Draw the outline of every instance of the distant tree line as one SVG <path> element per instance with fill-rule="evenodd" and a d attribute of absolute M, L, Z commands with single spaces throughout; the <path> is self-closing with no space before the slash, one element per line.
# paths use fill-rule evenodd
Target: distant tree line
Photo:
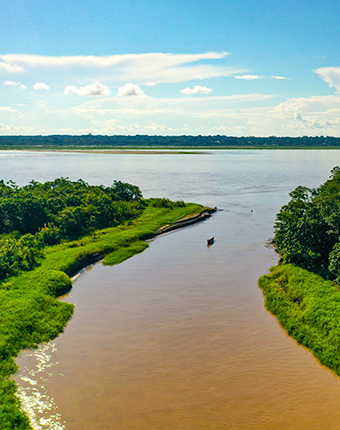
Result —
<path fill-rule="evenodd" d="M 332 171 L 331 178 L 319 187 L 312 189 L 302 186 L 297 187 L 290 195 L 291 199 L 288 204 L 283 206 L 277 216 L 275 226 L 274 245 L 281 258 L 281 262 L 290 263 L 321 275 L 327 279 L 335 279 L 340 283 L 340 167 L 335 167 Z"/>
<path fill-rule="evenodd" d="M 23 147 L 52 148 L 65 147 L 88 148 L 140 147 L 222 147 L 253 147 L 258 148 L 283 147 L 340 147 L 340 137 L 320 136 L 311 137 L 307 136 L 297 137 L 278 137 L 274 136 L 266 137 L 237 137 L 220 135 L 204 136 L 199 135 L 195 136 L 186 135 L 180 136 L 155 136 L 141 135 L 131 136 L 117 135 L 113 136 L 97 135 L 87 134 L 89 135 L 62 135 L 40 136 L 0 136 L 0 148 Z"/>

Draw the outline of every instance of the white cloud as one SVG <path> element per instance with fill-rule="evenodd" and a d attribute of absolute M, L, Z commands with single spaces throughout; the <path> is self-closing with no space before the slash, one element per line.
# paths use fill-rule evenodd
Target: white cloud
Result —
<path fill-rule="evenodd" d="M 22 126 L 15 126 L 7 124 L 0 123 L 0 130 L 1 134 L 10 134 L 14 135 L 23 134 L 32 134 L 36 133 L 37 130 L 36 129 L 32 127 Z"/>
<path fill-rule="evenodd" d="M 262 79 L 264 78 L 258 75 L 237 75 L 233 77 L 236 79 L 249 80 L 253 80 Z"/>
<path fill-rule="evenodd" d="M 9 64 L 5 62 L 0 62 L 0 72 L 3 71 L 9 73 L 17 73 L 23 71 L 24 69 L 20 66 L 14 64 L 14 65 Z"/>
<path fill-rule="evenodd" d="M 282 119 L 282 129 L 299 134 L 315 135 L 315 134 L 339 135 L 340 131 L 340 95 L 332 95 L 330 96 L 314 96 L 307 98 L 301 97 L 288 99 L 287 101 L 276 106 L 273 110 L 274 115 L 278 114 Z"/>
<path fill-rule="evenodd" d="M 340 106 L 340 96 L 336 95 L 330 96 L 312 96 L 308 98 L 303 97 L 291 98 L 284 102 L 278 105 L 273 109 L 277 112 L 282 112 L 290 114 L 293 114 L 297 112 L 315 113 L 320 113 L 329 111 L 334 110 L 338 110 Z"/>
<path fill-rule="evenodd" d="M 16 86 L 20 89 L 22 89 L 22 90 L 27 88 L 27 87 L 19 82 L 11 81 L 7 81 L 3 82 L 3 85 L 10 86 Z"/>
<path fill-rule="evenodd" d="M 250 80 L 264 79 L 268 79 L 269 78 L 265 76 L 255 75 L 245 74 L 247 75 L 238 75 L 234 76 L 235 79 Z M 285 80 L 288 79 L 288 78 L 280 76 L 271 76 L 271 79 L 281 80 Z"/>
<path fill-rule="evenodd" d="M 271 79 L 282 80 L 287 80 L 288 78 L 280 76 L 271 76 Z"/>
<path fill-rule="evenodd" d="M 69 85 L 65 87 L 64 94 L 75 94 L 83 96 L 108 96 L 111 92 L 108 87 L 104 85 L 99 82 L 94 82 L 93 84 L 78 88 L 75 86 L 71 86 Z"/>
<path fill-rule="evenodd" d="M 33 90 L 49 90 L 50 88 L 49 86 L 42 82 L 40 82 L 35 84 L 34 84 L 33 88 L 35 89 Z"/>
<path fill-rule="evenodd" d="M 178 130 L 166 125 L 164 125 L 152 124 L 154 125 L 146 126 L 143 128 L 148 131 L 153 131 L 151 132 L 156 133 L 173 132 Z"/>
<path fill-rule="evenodd" d="M 181 93 L 189 95 L 198 94 L 209 94 L 213 91 L 211 89 L 203 86 L 197 85 L 195 85 L 192 89 L 188 87 L 182 90 L 181 89 Z"/>
<path fill-rule="evenodd" d="M 325 82 L 327 82 L 330 87 L 332 87 L 336 88 L 337 92 L 340 92 L 340 67 L 326 67 L 324 68 L 320 68 L 316 70 L 316 73 L 320 75 Z"/>
<path fill-rule="evenodd" d="M 21 54 L 10 54 L 0 55 L 0 59 L 6 63 L 0 63 L 7 67 L 15 67 L 19 64 L 29 67 L 56 67 L 75 66 L 73 65 L 88 67 L 111 68 L 123 63 L 128 64 L 142 64 L 157 65 L 162 64 L 166 67 L 191 63 L 203 60 L 221 59 L 227 56 L 227 52 L 216 53 L 215 51 L 202 54 L 182 54 L 160 53 L 130 54 L 103 56 L 81 56 L 53 57 L 39 55 Z"/>
<path fill-rule="evenodd" d="M 0 111 L 3 112 L 18 113 L 18 111 L 14 110 L 12 107 L 8 106 L 0 106 Z"/>
<path fill-rule="evenodd" d="M 247 130 L 247 127 L 243 126 L 236 126 L 232 127 L 224 126 L 223 125 L 218 127 L 213 127 L 213 130 L 218 133 L 218 134 L 222 132 L 222 133 L 226 133 L 235 132 L 236 129 L 238 132 L 243 131 L 243 132 Z"/>
<path fill-rule="evenodd" d="M 25 69 L 27 72 L 37 68 L 44 68 L 44 73 L 54 72 L 58 69 L 62 69 L 62 76 L 66 78 L 73 77 L 97 80 L 105 78 L 106 82 L 111 82 L 115 85 L 127 82 L 136 82 L 140 84 L 151 84 L 191 81 L 197 79 L 206 79 L 214 77 L 231 76 L 236 73 L 242 73 L 246 71 L 233 67 L 227 67 L 222 64 L 207 64 L 207 62 L 222 60 L 229 54 L 225 52 L 209 52 L 201 54 L 183 54 L 161 53 L 132 54 L 103 56 L 81 56 L 55 57 L 21 54 L 12 54 L 0 55 L 1 64 L 7 68 L 16 68 Z"/>
<path fill-rule="evenodd" d="M 138 85 L 130 83 L 126 83 L 122 88 L 121 86 L 118 90 L 118 96 L 121 97 L 132 96 L 147 97 L 143 91 L 142 91 Z"/>
<path fill-rule="evenodd" d="M 339 130 L 340 122 L 340 118 L 327 116 L 323 118 L 321 117 L 313 116 L 307 117 L 303 117 L 299 114 L 295 114 L 293 119 L 287 123 L 283 124 L 283 128 L 291 130 L 296 130 L 301 132 L 305 132 L 309 130 L 314 131 L 325 130 L 323 131 L 335 130 L 333 131 Z"/>

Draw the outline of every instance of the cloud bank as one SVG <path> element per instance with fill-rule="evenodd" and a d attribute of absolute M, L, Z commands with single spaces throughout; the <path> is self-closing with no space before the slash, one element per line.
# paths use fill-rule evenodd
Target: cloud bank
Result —
<path fill-rule="evenodd" d="M 181 54 L 157 53 L 102 56 L 80 56 L 58 57 L 31 55 L 0 55 L 0 71 L 7 74 L 2 85 L 0 133 L 33 132 L 37 134 L 67 133 L 72 134 L 92 133 L 103 134 L 121 133 L 206 134 L 221 132 L 237 135 L 286 135 L 317 134 L 340 135 L 340 67 L 319 68 L 315 72 L 323 79 L 318 81 L 329 91 L 324 81 L 339 93 L 335 95 L 287 98 L 280 92 L 275 94 L 285 77 L 278 75 L 269 76 L 253 74 L 248 70 L 226 65 L 227 52 L 210 52 L 201 54 Z M 265 94 L 259 93 L 259 88 L 263 88 L 264 78 L 267 84 Z M 20 81 L 24 80 L 31 83 L 26 91 L 17 91 L 27 89 Z M 219 78 L 208 84 L 202 79 Z M 142 91 L 150 92 L 152 98 Z M 45 82 L 51 83 L 51 89 Z"/>

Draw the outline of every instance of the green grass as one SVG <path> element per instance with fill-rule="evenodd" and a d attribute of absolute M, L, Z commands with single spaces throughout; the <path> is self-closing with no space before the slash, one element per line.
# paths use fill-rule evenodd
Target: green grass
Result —
<path fill-rule="evenodd" d="M 265 295 L 265 304 L 268 310 L 274 314 L 287 332 L 291 336 L 299 343 L 308 348 L 320 362 L 340 375 L 340 291 L 338 286 L 331 282 L 325 280 L 318 275 L 290 264 L 271 267 L 269 274 L 262 276 L 259 280 L 259 285 Z"/>
<path fill-rule="evenodd" d="M 149 246 L 147 242 L 143 241 L 136 241 L 129 245 L 124 246 L 115 251 L 112 252 L 105 256 L 103 263 L 105 265 L 113 266 L 122 262 L 137 254 L 142 252 Z"/>
<path fill-rule="evenodd" d="M 153 200 L 149 200 L 149 204 L 138 218 L 116 227 L 95 231 L 90 235 L 73 242 L 65 242 L 59 245 L 49 247 L 45 249 L 45 255 L 39 266 L 33 270 L 8 279 L 0 284 L 0 430 L 27 430 L 31 428 L 27 417 L 20 408 L 20 403 L 16 395 L 16 383 L 9 378 L 17 371 L 15 359 L 22 349 L 37 348 L 39 344 L 55 338 L 63 331 L 67 323 L 72 316 L 74 308 L 72 304 L 57 301 L 57 297 L 68 291 L 72 284 L 71 277 L 84 267 L 105 257 L 104 264 L 110 265 L 117 264 L 144 250 L 148 245 L 144 240 L 154 236 L 158 228 L 187 216 L 201 212 L 203 207 L 196 204 L 189 204 L 167 208 L 152 207 Z"/>

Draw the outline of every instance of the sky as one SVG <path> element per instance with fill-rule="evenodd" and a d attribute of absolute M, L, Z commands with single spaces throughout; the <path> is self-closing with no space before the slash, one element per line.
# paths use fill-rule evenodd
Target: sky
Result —
<path fill-rule="evenodd" d="M 244 136 L 340 136 L 340 4 L 339 0 L 269 0 L 194 0 L 124 0 L 71 0 L 14 0 L 0 3 L 0 135 L 100 134 L 105 135 L 219 135 Z"/>

